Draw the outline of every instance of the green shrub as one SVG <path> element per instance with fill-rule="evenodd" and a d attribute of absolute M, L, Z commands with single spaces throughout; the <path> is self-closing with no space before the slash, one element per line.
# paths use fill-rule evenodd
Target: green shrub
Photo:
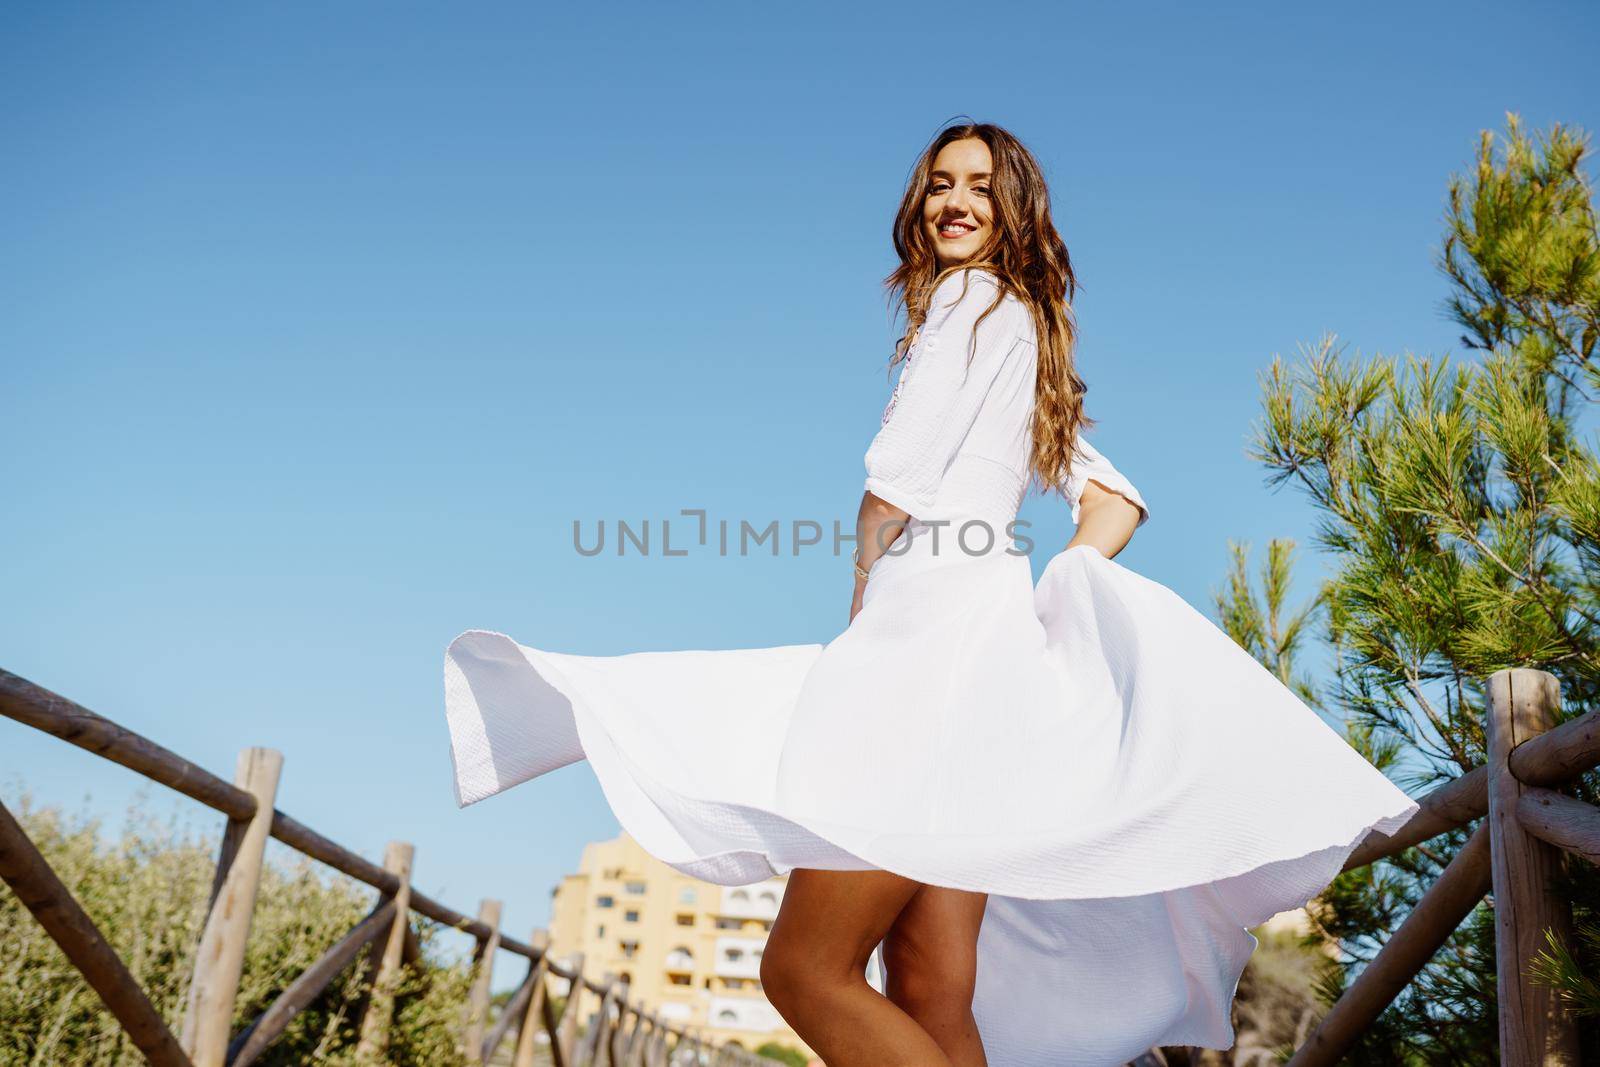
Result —
<path fill-rule="evenodd" d="M 123 960 L 175 1034 L 180 1034 L 192 963 L 211 890 L 218 840 L 192 837 L 171 824 L 161 825 L 136 804 L 119 839 L 103 841 L 99 821 L 49 808 L 33 810 L 25 796 L 13 810 L 26 832 Z M 0 1067 L 131 1067 L 145 1063 L 93 991 L 10 890 L 0 884 L 0 1046 Z M 235 1033 L 266 1009 L 280 992 L 372 910 L 376 891 L 339 875 L 327 875 L 310 860 L 273 845 L 263 872 L 234 1019 Z M 456 1045 L 470 978 L 468 961 L 446 961 L 437 940 L 442 928 L 413 914 L 411 921 L 423 948 L 423 965 L 407 972 L 398 994 L 388 1062 L 433 1067 L 464 1062 Z M 284 1032 L 258 1064 L 354 1064 L 364 960 L 358 957 Z"/>
<path fill-rule="evenodd" d="M 785 1064 L 789 1067 L 806 1067 L 812 1060 L 799 1050 L 791 1046 L 776 1042 L 767 1042 L 756 1049 L 756 1055 Z"/>

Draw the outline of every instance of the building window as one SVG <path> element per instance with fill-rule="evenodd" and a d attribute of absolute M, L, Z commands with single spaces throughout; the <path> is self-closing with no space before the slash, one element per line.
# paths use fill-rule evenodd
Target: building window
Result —
<path fill-rule="evenodd" d="M 666 957 L 666 966 L 669 970 L 684 971 L 692 971 L 694 962 L 693 952 L 686 946 L 678 945 Z"/>
<path fill-rule="evenodd" d="M 744 956 L 743 950 L 731 947 L 726 949 L 724 954 L 727 961 L 736 963 L 742 960 Z"/>
<path fill-rule="evenodd" d="M 635 923 L 639 922 L 640 916 L 640 912 L 637 910 L 629 910 L 625 912 L 625 921 Z"/>
<path fill-rule="evenodd" d="M 692 914 L 677 914 L 676 919 L 677 925 L 681 926 L 690 927 L 694 926 L 696 917 Z"/>
<path fill-rule="evenodd" d="M 597 930 L 597 937 L 603 938 L 605 935 L 605 924 L 599 924 Z"/>
<path fill-rule="evenodd" d="M 610 895 L 602 895 L 597 897 L 595 905 L 599 908 L 610 908 L 614 906 L 614 897 Z"/>
<path fill-rule="evenodd" d="M 685 973 L 673 973 L 668 975 L 670 984 L 680 986 L 690 986 L 692 983 L 692 975 Z"/>
<path fill-rule="evenodd" d="M 715 924 L 717 929 L 728 930 L 738 930 L 742 929 L 742 920 L 735 918 L 724 918 L 718 917 Z"/>
<path fill-rule="evenodd" d="M 741 888 L 733 891 L 730 895 L 730 900 L 742 903 L 748 903 L 750 899 L 748 891 Z"/>
<path fill-rule="evenodd" d="M 639 941 L 632 941 L 627 940 L 619 942 L 621 954 L 624 958 L 634 958 L 637 953 L 639 945 Z"/>
<path fill-rule="evenodd" d="M 697 892 L 694 886 L 686 886 L 680 889 L 679 896 L 679 902 L 685 904 L 692 904 L 697 902 Z"/>
<path fill-rule="evenodd" d="M 762 904 L 776 906 L 777 902 L 776 895 L 770 891 L 765 891 L 760 894 L 759 900 Z"/>
<path fill-rule="evenodd" d="M 625 892 L 630 895 L 644 895 L 647 890 L 647 883 L 640 881 L 630 881 L 625 884 Z"/>
<path fill-rule="evenodd" d="M 726 1023 L 736 1023 L 738 1020 L 738 1016 L 733 1010 L 725 1008 L 718 1013 L 718 1021 Z"/>

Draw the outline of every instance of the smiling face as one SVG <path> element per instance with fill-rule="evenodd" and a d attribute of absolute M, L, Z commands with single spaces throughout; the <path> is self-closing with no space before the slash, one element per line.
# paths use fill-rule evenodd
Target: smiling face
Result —
<path fill-rule="evenodd" d="M 933 161 L 928 191 L 923 208 L 923 231 L 935 253 L 940 269 L 970 260 L 993 235 L 993 205 L 990 192 L 993 161 L 987 144 L 979 138 L 964 138 L 944 145 Z"/>

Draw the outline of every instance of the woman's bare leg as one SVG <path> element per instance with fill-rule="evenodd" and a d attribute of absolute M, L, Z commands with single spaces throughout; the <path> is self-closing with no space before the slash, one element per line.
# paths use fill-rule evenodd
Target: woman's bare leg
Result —
<path fill-rule="evenodd" d="M 760 973 L 765 995 L 797 1033 L 831 1067 L 949 1067 L 949 1061 L 926 1029 L 866 983 L 865 970 L 870 954 L 922 884 L 886 871 L 831 871 L 797 868 L 791 872 L 779 913 L 764 949 Z"/>
<path fill-rule="evenodd" d="M 893 1002 L 919 1023 L 941 1047 L 952 1067 L 987 1067 L 987 1061 L 971 1009 L 976 980 L 977 942 L 988 895 L 928 885 L 918 891 L 897 917 L 885 939 L 886 993 Z"/>

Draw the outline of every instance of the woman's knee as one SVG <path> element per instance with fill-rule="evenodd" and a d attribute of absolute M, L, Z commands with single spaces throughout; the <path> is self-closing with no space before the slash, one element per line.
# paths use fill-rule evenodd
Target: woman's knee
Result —
<path fill-rule="evenodd" d="M 764 994 L 775 1006 L 801 995 L 807 978 L 805 954 L 787 939 L 773 936 L 764 945 L 759 965 L 759 978 Z"/>
<path fill-rule="evenodd" d="M 780 936 L 770 935 L 763 949 L 758 971 L 763 993 L 772 1004 L 779 1007 L 805 1000 L 824 998 L 837 989 L 852 982 L 864 983 L 866 958 L 855 961 L 845 958 L 838 946 L 824 942 L 808 942 L 796 936 Z"/>
<path fill-rule="evenodd" d="M 918 888 L 918 883 L 884 871 L 822 871 L 796 868 L 791 877 L 778 918 L 764 946 L 759 972 L 764 992 L 775 1006 L 830 999 L 836 993 L 854 986 L 865 988 L 865 969 L 872 950 Z"/>

